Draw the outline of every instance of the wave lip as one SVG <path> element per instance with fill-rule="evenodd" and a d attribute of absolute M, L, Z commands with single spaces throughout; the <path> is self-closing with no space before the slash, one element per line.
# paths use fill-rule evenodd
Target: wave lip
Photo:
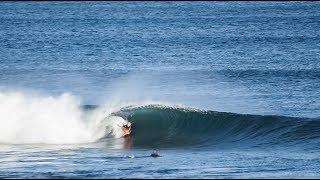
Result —
<path fill-rule="evenodd" d="M 178 108 L 159 105 L 148 105 L 144 106 L 123 108 L 119 111 L 112 114 L 121 117 L 133 123 L 132 144 L 136 147 L 177 147 L 182 146 L 205 147 L 221 146 L 244 147 L 255 147 L 274 146 L 278 145 L 283 146 L 297 145 L 306 147 L 306 145 L 315 147 L 320 144 L 320 120 L 315 118 L 302 118 L 279 116 L 270 116 L 242 114 L 212 111 L 205 111 L 183 108 Z"/>

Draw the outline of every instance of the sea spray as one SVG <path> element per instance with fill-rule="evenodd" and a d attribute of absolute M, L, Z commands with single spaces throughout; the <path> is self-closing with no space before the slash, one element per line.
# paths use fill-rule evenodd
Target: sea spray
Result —
<path fill-rule="evenodd" d="M 76 97 L 70 94 L 66 93 L 59 96 L 39 96 L 31 95 L 21 92 L 0 92 L 0 143 L 17 144 L 42 143 L 51 144 L 85 143 L 93 142 L 105 135 L 106 131 L 105 127 L 109 126 L 114 127 L 118 124 L 125 121 L 120 117 L 114 118 L 106 118 L 110 112 L 99 109 L 90 113 L 84 112 L 80 107 L 80 100 Z M 118 132 L 115 136 L 119 136 Z"/>
<path fill-rule="evenodd" d="M 51 96 L 47 97 L 41 97 L 29 96 L 26 94 L 19 92 L 11 92 L 7 93 L 1 92 L 0 95 L 0 143 L 13 143 L 17 144 L 24 143 L 76 143 L 87 142 L 91 140 L 91 135 L 86 126 L 85 122 L 81 119 L 82 113 L 79 108 L 80 102 L 77 98 L 69 94 L 65 94 L 55 97 Z"/>

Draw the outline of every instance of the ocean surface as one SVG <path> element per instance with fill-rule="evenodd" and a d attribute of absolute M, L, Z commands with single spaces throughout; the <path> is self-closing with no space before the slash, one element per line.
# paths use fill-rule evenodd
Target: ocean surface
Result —
<path fill-rule="evenodd" d="M 320 178 L 320 2 L 0 2 L 0 178 Z M 119 126 L 128 122 L 132 123 L 132 135 L 123 139 Z M 160 157 L 154 158 L 149 156 L 153 149 L 158 149 Z"/>

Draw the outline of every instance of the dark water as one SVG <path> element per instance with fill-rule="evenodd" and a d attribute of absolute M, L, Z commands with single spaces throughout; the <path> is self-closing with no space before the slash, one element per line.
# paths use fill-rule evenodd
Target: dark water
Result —
<path fill-rule="evenodd" d="M 290 178 L 294 177 L 319 178 L 320 164 L 320 95 L 320 4 L 316 2 L 0 2 L 0 177 L 30 177 L 125 178 L 256 178 Z M 105 128 L 115 117 L 134 123 L 131 138 L 104 138 L 94 127 Z M 152 158 L 148 156 L 153 148 L 159 149 L 162 157 Z M 101 109 L 105 114 L 94 114 Z"/>

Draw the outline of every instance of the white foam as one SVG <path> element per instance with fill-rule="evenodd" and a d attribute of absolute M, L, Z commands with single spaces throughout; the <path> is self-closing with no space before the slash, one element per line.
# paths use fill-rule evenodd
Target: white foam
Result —
<path fill-rule="evenodd" d="M 80 143 L 84 143 L 93 142 L 102 137 L 105 133 L 105 124 L 101 123 L 104 118 L 109 115 L 104 111 L 96 111 L 90 115 L 85 115 L 80 108 L 80 102 L 78 98 L 69 94 L 64 94 L 55 97 L 51 96 L 44 97 L 27 95 L 26 93 L 20 92 L 0 92 L 0 143 L 20 144 L 33 143 L 59 144 Z M 125 121 L 119 117 L 117 119 L 113 118 L 110 122 L 106 123 L 111 125 L 117 121 Z"/>

